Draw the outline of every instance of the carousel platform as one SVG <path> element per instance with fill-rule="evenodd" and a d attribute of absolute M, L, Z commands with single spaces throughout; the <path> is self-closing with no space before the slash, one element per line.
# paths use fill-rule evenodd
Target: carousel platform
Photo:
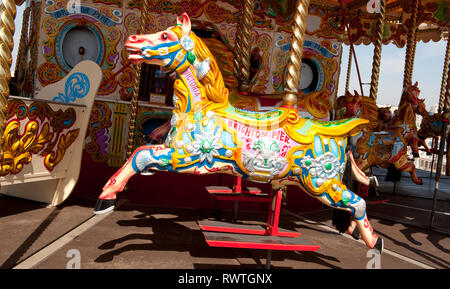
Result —
<path fill-rule="evenodd" d="M 402 172 L 401 180 L 395 184 L 392 182 L 387 182 L 384 180 L 387 173 L 387 169 L 377 168 L 373 168 L 373 174 L 376 175 L 380 183 L 380 191 L 386 193 L 404 196 L 414 197 L 426 199 L 433 199 L 435 184 L 435 176 L 434 172 L 430 178 L 430 171 L 416 170 L 417 174 L 423 181 L 423 185 L 417 185 L 412 182 L 409 173 Z M 440 200 L 450 201 L 450 176 L 441 175 L 439 183 L 439 189 L 437 193 L 437 199 Z"/>
<path fill-rule="evenodd" d="M 423 185 L 417 185 L 412 182 L 408 174 L 403 173 L 400 181 L 395 184 L 384 180 L 387 171 L 376 167 L 373 171 L 378 178 L 380 185 L 379 189 L 380 197 L 371 199 L 373 205 L 369 205 L 370 214 L 377 217 L 421 228 L 428 229 L 430 225 L 430 220 L 432 211 L 435 186 L 435 173 L 430 178 L 430 172 L 421 170 L 417 170 L 417 174 L 423 181 Z M 433 226 L 433 230 L 440 231 L 446 234 L 450 234 L 450 176 L 441 175 L 437 192 L 435 215 Z M 383 202 L 383 200 L 389 200 L 389 202 Z"/>
<path fill-rule="evenodd" d="M 197 223 L 198 220 L 214 220 L 214 212 L 203 209 L 181 209 L 138 206 L 125 202 L 116 210 L 106 215 L 94 216 L 91 211 L 96 200 L 88 200 L 73 196 L 61 206 L 56 208 L 48 208 L 33 202 L 2 196 L 0 200 L 1 213 L 0 220 L 0 231 L 4 237 L 0 239 L 0 263 L 2 268 L 34 268 L 38 269 L 55 268 L 66 268 L 73 250 L 79 252 L 80 268 L 85 269 L 112 268 L 185 269 L 264 269 L 266 260 L 266 250 L 252 249 L 208 247 L 201 230 Z M 286 251 L 273 251 L 271 257 L 272 268 L 301 269 L 315 269 L 346 268 L 365 269 L 369 260 L 367 254 L 368 250 L 362 242 L 337 233 L 331 226 L 331 209 L 325 209 L 299 215 L 282 210 L 279 227 L 298 232 L 303 236 L 313 239 L 321 248 L 314 252 Z M 369 215 L 374 230 L 385 239 L 385 251 L 381 257 L 381 268 L 419 269 L 424 268 L 450 268 L 450 239 L 448 235 Z M 265 223 L 266 215 L 261 213 L 239 212 L 238 224 L 260 225 Z M 223 220 L 233 220 L 233 212 L 223 212 L 221 216 Z M 369 212 L 374 211 L 375 204 L 369 208 Z"/>

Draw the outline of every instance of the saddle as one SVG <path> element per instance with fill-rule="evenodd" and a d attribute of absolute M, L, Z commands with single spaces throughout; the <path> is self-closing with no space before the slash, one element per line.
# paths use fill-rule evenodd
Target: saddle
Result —
<path fill-rule="evenodd" d="M 267 112 L 256 112 L 239 109 L 230 105 L 226 108 L 217 112 L 218 115 L 228 118 L 232 117 L 236 121 L 256 129 L 271 130 L 283 127 L 289 136 L 298 143 L 305 144 L 313 143 L 315 135 L 319 135 L 331 137 L 345 137 L 348 135 L 353 136 L 359 133 L 362 129 L 362 125 L 370 122 L 365 119 L 353 118 L 334 121 L 322 121 L 311 119 L 300 118 L 296 109 L 280 107 Z"/>

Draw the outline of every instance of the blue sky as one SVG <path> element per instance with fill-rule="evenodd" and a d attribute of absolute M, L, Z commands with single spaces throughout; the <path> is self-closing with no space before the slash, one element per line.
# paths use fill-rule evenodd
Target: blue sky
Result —
<path fill-rule="evenodd" d="M 446 46 L 446 41 L 435 42 L 431 41 L 427 43 L 421 42 L 417 43 L 413 77 L 413 82 L 418 81 L 421 92 L 420 98 L 425 98 L 425 103 L 429 111 L 432 106 L 438 105 Z M 392 44 L 384 45 L 382 49 L 381 70 L 379 82 L 377 103 L 387 105 L 398 106 L 402 90 L 404 66 L 406 47 L 399 48 Z M 355 49 L 360 69 L 361 77 L 363 83 L 370 83 L 372 66 L 373 52 L 373 45 L 358 45 Z M 348 60 L 349 46 L 344 46 L 338 95 L 344 94 Z M 350 87 L 350 91 L 356 90 L 359 92 L 360 88 L 355 64 L 353 60 L 352 65 Z M 370 85 L 363 85 L 364 95 L 369 95 Z"/>
<path fill-rule="evenodd" d="M 15 22 L 14 44 L 13 53 L 13 59 L 12 63 L 11 68 L 12 73 L 14 73 L 15 67 L 16 58 L 17 58 L 18 49 L 20 38 L 22 27 L 23 18 L 23 14 L 25 6 L 25 4 L 22 4 L 22 6 L 18 6 L 17 8 Z"/>
<path fill-rule="evenodd" d="M 433 106 L 438 104 L 443 69 L 443 65 L 445 54 L 446 42 L 442 41 L 436 43 L 432 41 L 426 43 L 420 42 L 417 44 L 413 80 L 419 82 L 419 87 L 421 90 L 421 98 L 425 98 L 425 102 L 428 110 Z M 406 48 L 398 48 L 392 44 L 382 46 L 381 72 L 379 82 L 379 89 L 377 101 L 378 104 L 397 106 L 399 101 L 402 88 L 404 63 Z M 373 45 L 360 45 L 355 47 L 357 57 L 363 83 L 370 83 L 373 52 Z M 10 69 L 14 72 L 18 45 L 20 37 L 22 21 L 22 17 L 25 5 L 17 7 L 16 26 L 14 37 L 13 64 Z M 338 95 L 344 95 L 345 82 L 348 59 L 349 47 L 344 45 Z M 350 91 L 356 90 L 359 91 L 359 84 L 355 65 L 353 61 L 350 85 Z M 365 95 L 369 94 L 370 85 L 363 85 Z"/>

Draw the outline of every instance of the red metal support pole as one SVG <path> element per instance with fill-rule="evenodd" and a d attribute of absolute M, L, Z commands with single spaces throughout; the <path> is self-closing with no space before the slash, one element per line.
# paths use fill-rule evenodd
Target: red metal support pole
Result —
<path fill-rule="evenodd" d="M 242 177 L 236 177 L 236 182 L 234 188 L 234 192 L 239 193 L 243 192 L 242 191 Z"/>

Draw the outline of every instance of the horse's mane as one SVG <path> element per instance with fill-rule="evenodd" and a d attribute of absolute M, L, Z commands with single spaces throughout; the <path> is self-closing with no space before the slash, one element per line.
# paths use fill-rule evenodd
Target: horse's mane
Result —
<path fill-rule="evenodd" d="M 361 102 L 359 115 L 352 116 L 355 117 L 366 119 L 372 122 L 377 122 L 378 110 L 376 103 L 372 98 L 365 96 L 361 96 L 357 94 L 354 95 L 350 93 L 346 93 L 346 95 L 341 96 L 337 98 L 335 107 L 338 111 L 346 107 L 346 103 L 357 103 Z"/>
<path fill-rule="evenodd" d="M 206 94 L 206 98 L 214 103 L 216 103 L 220 106 L 228 103 L 228 96 L 229 92 L 227 88 L 225 87 L 223 78 L 218 65 L 213 55 L 203 41 L 195 33 L 191 31 L 190 36 L 194 41 L 194 53 L 196 57 L 196 61 L 201 62 L 209 58 L 210 62 L 210 70 L 208 73 L 199 83 L 204 89 Z M 182 33 L 180 26 L 176 25 L 170 29 L 181 39 Z"/>
<path fill-rule="evenodd" d="M 218 65 L 223 77 L 225 84 L 229 89 L 233 89 L 237 87 L 238 83 L 237 79 L 234 74 L 234 62 L 233 64 L 234 55 L 232 51 L 223 43 L 219 40 L 214 38 L 205 38 L 201 37 L 202 41 L 206 44 L 210 51 L 213 55 Z"/>
<path fill-rule="evenodd" d="M 210 72 L 200 81 L 202 85 L 204 85 L 207 98 L 212 101 L 218 103 L 225 103 L 228 101 L 228 97 L 229 91 L 225 86 L 223 78 L 221 72 L 217 63 L 214 57 L 208 48 L 203 41 L 192 32 L 191 31 L 191 36 L 193 39 L 195 44 L 194 48 L 194 52 L 199 62 L 201 62 L 208 58 L 210 59 Z"/>
<path fill-rule="evenodd" d="M 378 108 L 376 104 L 375 100 L 367 96 L 361 96 L 362 100 L 361 108 L 359 118 L 367 119 L 368 120 L 372 123 L 372 122 L 376 125 L 378 117 Z"/>
<path fill-rule="evenodd" d="M 409 86 L 403 89 L 400 102 L 398 108 L 396 112 L 393 116 L 392 119 L 392 123 L 396 125 L 403 124 L 408 124 L 411 126 L 415 127 L 416 125 L 416 114 L 413 109 L 411 101 L 409 99 L 409 94 L 412 93 L 412 90 L 418 88 L 412 85 L 409 85 Z"/>

